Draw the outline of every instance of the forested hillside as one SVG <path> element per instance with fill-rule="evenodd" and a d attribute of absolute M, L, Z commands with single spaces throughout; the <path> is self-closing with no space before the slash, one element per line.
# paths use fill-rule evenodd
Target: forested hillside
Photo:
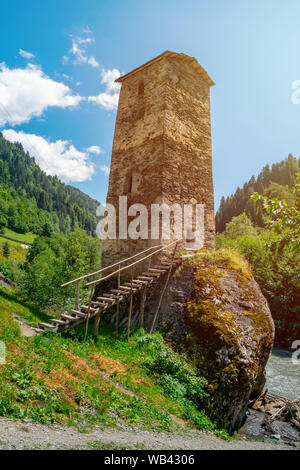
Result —
<path fill-rule="evenodd" d="M 25 153 L 21 144 L 8 142 L 0 132 L 0 230 L 6 227 L 20 233 L 31 231 L 38 234 L 52 230 L 66 234 L 79 227 L 84 229 L 90 234 L 94 235 L 97 221 L 96 214 L 97 202 L 79 190 L 71 186 L 63 184 L 58 178 L 46 175 L 39 167 L 29 153 Z"/>
<path fill-rule="evenodd" d="M 296 182 L 292 187 L 274 182 L 269 178 L 269 186 L 264 190 L 265 196 L 255 192 L 250 201 L 263 211 L 264 227 L 259 227 L 257 222 L 253 223 L 245 212 L 233 217 L 231 221 L 226 223 L 226 231 L 217 234 L 217 248 L 234 248 L 244 255 L 251 265 L 253 274 L 268 302 L 276 325 L 275 345 L 291 348 L 291 346 L 300 336 L 300 282 L 299 275 L 300 251 L 300 171 L 295 176 Z M 284 183 L 293 178 L 292 170 L 297 161 L 290 156 L 286 161 L 272 167 L 272 179 L 276 176 L 277 171 L 278 180 Z M 268 174 L 267 166 L 259 176 L 259 181 Z M 237 202 L 237 192 L 232 200 Z"/>
<path fill-rule="evenodd" d="M 229 197 L 221 199 L 220 207 L 216 214 L 216 230 L 220 233 L 225 231 L 226 225 L 232 218 L 245 212 L 255 226 L 264 227 L 262 209 L 249 197 L 255 192 L 272 197 L 277 197 L 285 200 L 292 205 L 294 196 L 290 188 L 295 184 L 296 177 L 295 174 L 300 171 L 300 160 L 290 155 L 286 159 L 278 163 L 273 164 L 271 168 L 267 164 L 255 179 L 254 175 L 248 182 L 243 185 L 243 188 L 238 187 L 235 193 Z"/>

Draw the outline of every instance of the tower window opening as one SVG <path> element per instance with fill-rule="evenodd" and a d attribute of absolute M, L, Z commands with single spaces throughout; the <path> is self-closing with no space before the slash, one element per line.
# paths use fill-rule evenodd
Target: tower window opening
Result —
<path fill-rule="evenodd" d="M 131 173 L 130 175 L 128 175 L 125 182 L 124 191 L 125 194 L 129 194 L 133 191 L 132 190 L 133 177 Z"/>

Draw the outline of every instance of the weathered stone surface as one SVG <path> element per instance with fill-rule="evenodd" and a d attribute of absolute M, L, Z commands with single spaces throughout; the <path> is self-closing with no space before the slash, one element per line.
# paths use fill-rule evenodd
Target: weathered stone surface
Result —
<path fill-rule="evenodd" d="M 150 204 L 196 203 L 205 205 L 205 228 L 204 241 L 206 248 L 214 247 L 215 239 L 214 205 L 213 198 L 211 134 L 210 113 L 210 87 L 213 83 L 197 63 L 184 54 L 165 53 L 158 59 L 152 61 L 127 76 L 121 78 L 122 84 L 116 121 L 112 153 L 107 203 L 113 204 L 117 210 L 117 224 L 118 216 L 119 196 L 126 195 L 128 199 L 128 206 L 138 202 L 146 205 L 150 219 Z M 156 240 L 104 240 L 103 245 L 103 266 L 107 265 L 160 243 L 160 237 Z"/>
<path fill-rule="evenodd" d="M 254 279 L 250 273 L 242 274 L 238 269 L 228 269 L 225 262 L 203 261 L 196 265 L 184 265 L 178 269 L 169 286 L 161 311 L 159 326 L 165 337 L 177 350 L 187 353 L 202 375 L 206 377 L 209 383 L 210 397 L 207 404 L 207 408 L 211 416 L 220 425 L 231 431 L 239 428 L 242 424 L 250 397 L 261 392 L 264 385 L 264 370 L 274 341 L 274 324 L 267 303 Z"/>

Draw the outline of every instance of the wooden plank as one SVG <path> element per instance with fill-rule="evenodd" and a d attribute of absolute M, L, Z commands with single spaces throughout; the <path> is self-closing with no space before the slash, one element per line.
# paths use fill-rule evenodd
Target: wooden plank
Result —
<path fill-rule="evenodd" d="M 72 321 L 76 320 L 76 317 L 70 315 L 64 314 L 62 314 L 61 317 L 62 318 L 66 319 L 64 320 Z"/>
<path fill-rule="evenodd" d="M 56 326 L 55 325 L 44 322 L 40 322 L 38 326 L 44 328 L 56 329 Z"/>
<path fill-rule="evenodd" d="M 94 307 L 98 307 L 97 310 L 100 308 L 105 307 L 109 305 L 109 303 L 99 302 L 97 302 L 93 301 L 92 304 Z"/>
<path fill-rule="evenodd" d="M 154 329 L 157 317 L 160 310 L 161 305 L 163 297 L 165 292 L 171 275 L 173 264 L 173 260 L 175 256 L 178 242 L 177 242 L 174 249 L 172 261 L 168 271 L 168 274 L 163 288 L 160 296 L 157 308 L 155 312 L 153 320 L 150 331 L 150 334 L 152 334 Z"/>
<path fill-rule="evenodd" d="M 79 302 L 80 286 L 80 280 L 77 281 L 76 292 L 75 308 L 77 311 L 79 307 Z"/>
<path fill-rule="evenodd" d="M 121 288 L 117 289 L 111 289 L 112 292 L 116 294 L 119 294 L 123 296 L 125 295 L 125 291 L 121 290 Z"/>
<path fill-rule="evenodd" d="M 140 275 L 142 276 L 138 276 L 138 280 L 139 279 L 147 281 L 152 281 L 156 278 L 154 277 L 146 276 Z"/>
<path fill-rule="evenodd" d="M 41 333 L 45 332 L 45 330 L 37 327 L 32 327 L 33 331 L 35 331 L 37 333 Z"/>
<path fill-rule="evenodd" d="M 141 292 L 140 304 L 139 321 L 139 325 L 142 329 L 144 325 L 144 309 L 146 296 L 147 290 L 147 288 L 144 288 Z"/>
<path fill-rule="evenodd" d="M 134 275 L 133 273 L 134 267 L 131 267 L 131 281 L 130 279 L 131 289 L 130 301 L 129 310 L 128 320 L 127 331 L 127 341 L 129 341 L 130 330 L 131 324 L 132 311 L 133 303 L 133 292 L 134 294 L 133 287 L 133 279 Z"/>
<path fill-rule="evenodd" d="M 136 289 L 135 287 L 131 288 L 131 284 L 128 282 L 129 283 L 124 283 L 124 289 L 128 290 L 130 292 L 132 290 L 134 292 L 138 290 L 138 286 Z"/>
<path fill-rule="evenodd" d="M 160 273 L 162 274 L 166 272 L 168 270 L 166 269 L 160 269 L 156 268 L 158 269 L 153 268 L 149 268 L 149 271 L 155 273 Z"/>
<path fill-rule="evenodd" d="M 116 308 L 116 313 L 115 330 L 115 336 L 118 337 L 119 321 L 119 315 L 120 305 L 118 301 Z"/>
<path fill-rule="evenodd" d="M 120 295 L 117 295 L 113 293 L 108 293 L 110 294 L 102 294 L 104 295 L 109 299 L 120 299 Z"/>
<path fill-rule="evenodd" d="M 169 264 L 165 264 L 167 265 L 155 265 L 154 268 L 166 271 L 171 265 Z"/>
<path fill-rule="evenodd" d="M 64 325 L 67 323 L 63 320 L 59 319 L 50 319 L 50 322 L 55 323 L 59 325 Z"/>
<path fill-rule="evenodd" d="M 94 329 L 93 334 L 95 338 L 97 337 L 99 329 L 100 319 L 100 313 L 99 313 L 95 316 L 94 323 Z"/>
<path fill-rule="evenodd" d="M 89 320 L 91 316 L 90 310 L 95 288 L 94 284 L 91 288 L 89 298 L 87 314 L 85 326 L 85 330 L 84 341 L 86 341 L 88 330 Z"/>
<path fill-rule="evenodd" d="M 102 297 L 97 297 L 97 300 L 101 300 L 110 302 L 114 302 L 114 299 L 112 299 L 108 297 L 104 297 L 100 296 Z"/>
<path fill-rule="evenodd" d="M 115 300 L 119 300 L 119 301 L 123 299 L 124 297 L 124 293 L 123 291 L 121 295 L 121 293 L 115 294 L 117 293 L 112 293 L 111 295 Z"/>
<path fill-rule="evenodd" d="M 151 277 L 160 277 L 161 273 L 157 272 L 153 272 L 151 273 L 147 272 L 143 272 L 142 275 L 142 276 Z"/>
<path fill-rule="evenodd" d="M 79 317 L 86 318 L 87 314 L 78 310 L 71 309 L 70 312 L 78 316 Z"/>
<path fill-rule="evenodd" d="M 82 304 L 81 309 L 88 310 L 89 307 L 85 305 L 83 305 Z M 99 309 L 91 307 L 90 307 L 90 311 L 93 312 L 95 312 Z"/>

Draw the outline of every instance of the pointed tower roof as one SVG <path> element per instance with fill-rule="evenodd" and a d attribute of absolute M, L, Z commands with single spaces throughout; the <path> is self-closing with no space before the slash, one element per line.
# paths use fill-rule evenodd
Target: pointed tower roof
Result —
<path fill-rule="evenodd" d="M 176 59 L 187 63 L 196 70 L 199 75 L 209 86 L 213 86 L 215 84 L 204 69 L 201 66 L 195 58 L 187 55 L 183 53 L 177 53 L 170 51 L 165 51 L 165 52 L 156 57 L 126 74 L 122 76 L 114 81 L 123 83 L 122 82 L 131 76 L 151 65 L 156 62 L 168 57 Z"/>

